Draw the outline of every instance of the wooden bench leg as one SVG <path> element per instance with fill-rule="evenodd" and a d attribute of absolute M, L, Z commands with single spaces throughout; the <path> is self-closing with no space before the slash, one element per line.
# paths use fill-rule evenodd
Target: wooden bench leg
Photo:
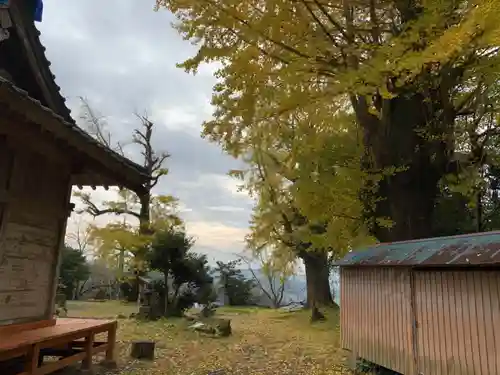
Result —
<path fill-rule="evenodd" d="M 90 370 L 92 366 L 92 351 L 94 343 L 94 336 L 95 336 L 94 332 L 90 332 L 86 338 L 85 341 L 85 357 L 82 362 L 82 369 L 85 370 Z"/>
<path fill-rule="evenodd" d="M 116 340 L 117 327 L 117 323 L 114 323 L 110 328 L 108 332 L 108 337 L 107 339 L 108 347 L 106 351 L 106 361 L 110 362 L 114 361 L 114 356 Z"/>
<path fill-rule="evenodd" d="M 40 350 L 40 348 L 38 344 L 32 345 L 32 346 L 26 358 L 25 366 L 25 372 L 31 375 L 35 375 L 39 366 Z"/>

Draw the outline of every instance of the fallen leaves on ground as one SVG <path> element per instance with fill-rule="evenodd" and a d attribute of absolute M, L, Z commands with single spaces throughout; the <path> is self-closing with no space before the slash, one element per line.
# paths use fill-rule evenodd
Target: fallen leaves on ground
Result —
<path fill-rule="evenodd" d="M 214 338 L 186 329 L 192 323 L 182 319 L 164 319 L 154 322 L 142 322 L 132 319 L 120 319 L 117 343 L 118 375 L 207 375 L 213 373 L 219 375 L 328 375 L 349 373 L 344 367 L 343 351 L 339 349 L 338 311 L 327 311 L 327 321 L 313 324 L 309 323 L 309 311 L 287 312 L 265 309 L 221 308 L 217 315 L 231 320 L 233 335 L 226 338 Z M 128 316 L 136 307 L 113 302 L 99 303 L 79 303 L 73 309 L 69 306 L 70 316 L 114 317 L 120 314 Z M 154 340 L 156 344 L 155 354 L 156 358 L 153 362 L 132 360 L 129 356 L 130 343 L 135 340 Z"/>

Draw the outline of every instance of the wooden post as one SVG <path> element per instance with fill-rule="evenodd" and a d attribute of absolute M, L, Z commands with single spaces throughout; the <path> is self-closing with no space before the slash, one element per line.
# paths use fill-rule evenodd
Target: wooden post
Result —
<path fill-rule="evenodd" d="M 39 364 L 40 348 L 39 344 L 34 344 L 31 348 L 26 358 L 25 367 L 25 372 L 28 374 L 35 374 Z"/>
<path fill-rule="evenodd" d="M 85 370 L 90 370 L 92 366 L 92 351 L 94 344 L 94 338 L 95 334 L 91 331 L 87 337 L 86 336 L 85 345 L 85 357 L 82 362 L 82 369 Z"/>
<path fill-rule="evenodd" d="M 47 308 L 46 316 L 50 319 L 54 316 L 55 312 L 55 300 L 59 281 L 60 267 L 62 260 L 62 249 L 64 246 L 64 241 L 66 232 L 67 222 L 70 215 L 72 211 L 66 210 L 58 220 L 58 235 L 57 242 L 55 250 L 56 261 L 53 265 L 51 274 L 52 280 L 51 279 L 52 286 L 50 291 L 50 295 L 49 304 Z M 67 180 L 67 190 L 65 198 L 65 207 L 69 207 L 71 196 L 72 187 L 71 182 L 71 173 Z"/>
<path fill-rule="evenodd" d="M 107 339 L 108 347 L 106 351 L 106 361 L 114 361 L 114 356 L 116 341 L 117 326 L 117 322 L 114 322 L 110 328 L 108 332 L 108 337 Z"/>

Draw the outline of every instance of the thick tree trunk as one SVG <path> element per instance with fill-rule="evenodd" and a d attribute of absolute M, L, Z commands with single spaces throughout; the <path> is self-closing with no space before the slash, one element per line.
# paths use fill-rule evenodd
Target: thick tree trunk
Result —
<path fill-rule="evenodd" d="M 333 303 L 329 280 L 329 271 L 327 254 L 323 251 L 312 252 L 311 250 L 300 255 L 305 265 L 307 290 L 307 306 L 311 307 L 314 305 L 319 306 L 332 305 Z"/>
<path fill-rule="evenodd" d="M 148 190 L 139 195 L 140 205 L 139 219 L 140 223 L 140 230 L 139 228 L 141 234 L 146 235 L 151 234 L 150 212 L 151 196 L 151 192 L 152 191 Z"/>
<path fill-rule="evenodd" d="M 168 275 L 168 270 L 166 273 L 164 269 L 164 296 L 163 305 L 164 303 L 163 309 L 163 313 L 166 318 L 169 314 L 170 307 L 169 298 L 169 283 L 168 285 L 169 280 Z"/>
<path fill-rule="evenodd" d="M 378 183 L 368 181 L 362 194 L 366 217 L 371 224 L 371 232 L 379 241 L 388 242 L 421 238 L 432 236 L 432 218 L 435 200 L 438 194 L 438 183 L 446 172 L 451 153 L 452 146 L 450 142 L 453 125 L 453 115 L 447 110 L 448 106 L 439 101 L 443 98 L 433 98 L 433 94 L 439 95 L 434 91 L 426 95 L 414 93 L 410 91 L 391 99 L 378 98 L 373 101 L 380 112 L 379 117 L 368 111 L 368 105 L 365 98 L 352 98 L 357 118 L 363 129 L 363 141 L 366 151 L 362 165 L 363 169 L 376 178 L 383 176 Z M 394 224 L 390 228 L 380 223 L 379 218 L 389 218 Z M 393 173 L 382 175 L 389 168 L 398 168 Z"/>
<path fill-rule="evenodd" d="M 139 224 L 139 233 L 142 235 L 148 235 L 152 234 L 151 232 L 150 217 L 150 212 L 151 192 L 148 190 L 141 194 L 137 193 L 140 201 Z M 145 261 L 145 257 L 144 250 L 136 253 L 137 260 L 135 259 L 136 264 L 135 267 L 135 276 L 132 282 L 132 286 L 128 300 L 130 302 L 139 301 L 139 286 L 140 282 L 139 277 L 144 273 L 143 269 L 139 266 Z"/>

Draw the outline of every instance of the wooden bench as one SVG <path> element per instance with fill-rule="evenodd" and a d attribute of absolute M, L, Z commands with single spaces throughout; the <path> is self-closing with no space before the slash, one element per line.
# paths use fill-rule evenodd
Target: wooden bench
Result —
<path fill-rule="evenodd" d="M 60 318 L 55 321 L 47 321 L 40 327 L 36 323 L 25 325 L 19 325 L 18 329 L 14 326 L 0 330 L 0 362 L 15 359 L 22 359 L 24 363 L 24 369 L 14 374 L 19 375 L 46 375 L 77 362 L 82 361 L 82 369 L 90 369 L 92 364 L 92 358 L 96 353 L 106 352 L 106 361 L 114 361 L 114 350 L 116 338 L 117 322 L 112 320 Z M 52 356 L 61 357 L 58 361 L 43 363 L 43 356 Z M 95 336 L 100 333 L 107 333 L 107 341 L 96 341 Z"/>

